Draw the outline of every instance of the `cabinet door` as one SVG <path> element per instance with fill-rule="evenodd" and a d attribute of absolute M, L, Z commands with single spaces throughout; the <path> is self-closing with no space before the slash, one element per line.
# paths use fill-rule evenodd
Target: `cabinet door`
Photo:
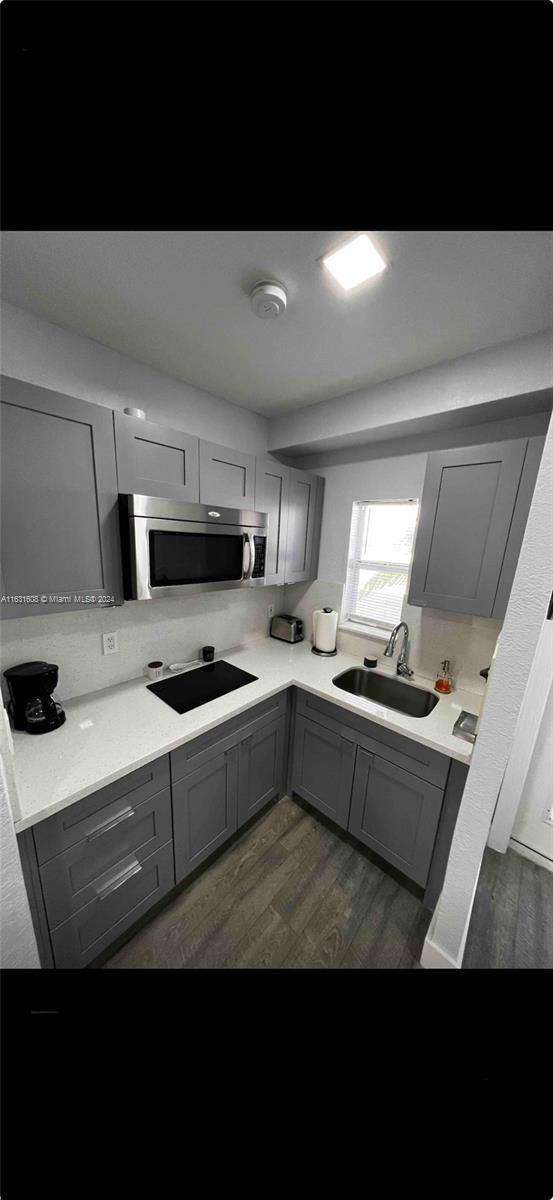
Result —
<path fill-rule="evenodd" d="M 199 439 L 183 432 L 116 412 L 114 418 L 119 492 L 163 497 L 179 501 L 199 503 Z"/>
<path fill-rule="evenodd" d="M 492 616 L 527 446 L 527 439 L 446 451 L 429 455 L 421 505 L 408 600 L 410 604 L 484 616 Z"/>
<path fill-rule="evenodd" d="M 318 476 L 290 468 L 289 492 L 288 529 L 287 533 L 285 583 L 295 583 L 315 578 L 317 569 L 316 539 L 320 515 L 320 506 L 322 502 L 322 482 Z"/>
<path fill-rule="evenodd" d="M 255 510 L 259 512 L 267 512 L 269 521 L 266 556 L 266 585 L 285 584 L 286 543 L 288 522 L 290 468 L 264 458 L 256 458 Z"/>
<path fill-rule="evenodd" d="M 97 608 L 122 601 L 114 435 L 112 410 L 12 378 L 2 377 L 1 447 L 3 594 L 38 597 L 37 603 L 1 604 L 2 617 L 10 617 Z"/>
<path fill-rule="evenodd" d="M 255 498 L 255 456 L 232 449 L 227 447 L 200 440 L 200 503 L 210 505 L 218 505 L 229 508 L 253 510 Z"/>
<path fill-rule="evenodd" d="M 295 722 L 292 780 L 292 789 L 343 828 L 347 829 L 356 748 L 354 743 L 298 715 Z"/>
<path fill-rule="evenodd" d="M 173 785 L 173 820 L 176 878 L 177 883 L 184 878 L 230 837 L 237 827 L 237 775 L 238 747 L 235 746 L 208 762 Z"/>
<path fill-rule="evenodd" d="M 443 799 L 443 791 L 381 758 L 359 748 L 357 754 L 349 823 L 349 830 L 362 842 L 423 887 L 426 883 Z"/>
<path fill-rule="evenodd" d="M 284 790 L 285 750 L 286 716 L 248 736 L 239 745 L 238 826 L 240 826 L 272 799 Z"/>

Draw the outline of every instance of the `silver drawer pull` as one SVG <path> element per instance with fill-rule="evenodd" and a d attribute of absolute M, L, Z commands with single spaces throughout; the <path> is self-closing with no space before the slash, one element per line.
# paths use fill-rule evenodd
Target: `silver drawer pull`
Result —
<path fill-rule="evenodd" d="M 135 815 L 135 810 L 130 806 L 128 806 L 113 818 L 109 819 L 98 826 L 87 836 L 87 841 L 91 841 L 112 829 L 130 817 Z"/>
<path fill-rule="evenodd" d="M 102 900 L 111 894 L 135 875 L 141 871 L 142 865 L 136 859 L 130 866 L 126 868 L 116 876 L 108 883 L 97 889 L 96 892 L 98 899 Z"/>

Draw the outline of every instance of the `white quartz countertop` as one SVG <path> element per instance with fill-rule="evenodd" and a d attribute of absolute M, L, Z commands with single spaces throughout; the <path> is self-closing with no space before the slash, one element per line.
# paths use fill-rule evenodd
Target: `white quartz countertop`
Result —
<path fill-rule="evenodd" d="M 483 696 L 460 689 L 440 698 L 432 713 L 423 718 L 414 718 L 337 688 L 331 679 L 350 667 L 362 665 L 362 658 L 341 652 L 331 659 L 315 656 L 308 642 L 291 645 L 266 637 L 248 648 L 216 655 L 257 676 L 257 680 L 180 716 L 148 689 L 146 677 L 81 696 L 65 703 L 66 722 L 57 730 L 36 738 L 20 731 L 13 734 L 18 811 L 14 811 L 16 832 L 20 832 L 84 797 L 292 685 L 297 686 L 461 762 L 469 763 L 473 745 L 452 734 L 454 722 L 462 709 L 478 714 Z M 377 674 L 395 674 L 395 663 L 380 660 Z M 432 689 L 434 681 L 415 675 L 412 683 Z"/>

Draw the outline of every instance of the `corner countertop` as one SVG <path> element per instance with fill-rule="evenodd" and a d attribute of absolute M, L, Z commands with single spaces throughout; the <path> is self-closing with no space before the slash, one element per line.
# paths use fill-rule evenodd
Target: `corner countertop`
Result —
<path fill-rule="evenodd" d="M 292 645 L 267 637 L 249 647 L 216 655 L 257 676 L 256 681 L 180 716 L 146 687 L 149 681 L 144 677 L 78 697 L 65 703 L 66 721 L 59 729 L 37 738 L 22 732 L 13 732 L 15 778 L 18 792 L 18 811 L 14 808 L 16 833 L 23 831 L 86 796 L 290 686 L 295 685 L 468 765 L 473 746 L 452 734 L 453 725 L 462 708 L 478 714 L 484 697 L 461 689 L 441 698 L 431 714 L 416 719 L 364 698 L 352 696 L 333 685 L 332 678 L 352 666 L 361 666 L 362 659 L 340 651 L 333 659 L 315 656 L 308 641 Z M 378 674 L 395 674 L 395 664 L 380 661 Z M 434 681 L 415 674 L 412 683 L 432 689 Z"/>

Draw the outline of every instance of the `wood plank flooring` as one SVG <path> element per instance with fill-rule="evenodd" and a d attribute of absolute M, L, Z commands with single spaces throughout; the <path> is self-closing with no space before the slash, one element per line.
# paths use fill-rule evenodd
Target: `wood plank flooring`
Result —
<path fill-rule="evenodd" d="M 389 873 L 363 849 L 319 819 L 302 803 L 284 796 L 106 962 L 105 968 L 187 968 L 288 968 L 418 968 L 422 946 L 431 915 L 417 895 L 401 884 L 392 868 Z"/>
<path fill-rule="evenodd" d="M 553 873 L 521 856 L 510 848 L 504 855 L 488 848 L 485 852 L 476 893 L 462 969 L 553 969 Z"/>

